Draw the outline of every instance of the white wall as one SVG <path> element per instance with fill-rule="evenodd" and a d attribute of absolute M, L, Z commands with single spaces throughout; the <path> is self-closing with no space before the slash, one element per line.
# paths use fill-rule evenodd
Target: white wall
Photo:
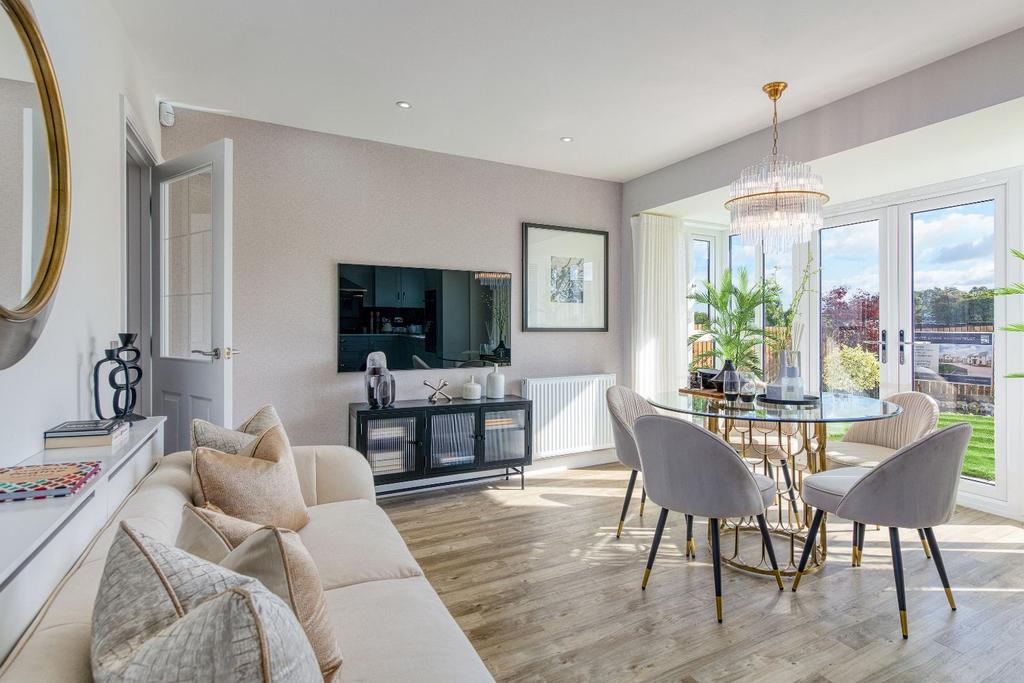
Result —
<path fill-rule="evenodd" d="M 13 464 L 43 447 L 42 431 L 62 420 L 91 417 L 89 377 L 92 365 L 118 331 L 120 308 L 120 236 L 121 216 L 119 176 L 123 173 L 120 145 L 119 95 L 125 93 L 153 141 L 159 142 L 160 131 L 156 115 L 156 102 L 125 36 L 119 19 L 105 0 L 72 3 L 65 0 L 34 0 L 34 9 L 54 63 L 68 123 L 72 179 L 70 238 L 65 266 L 50 319 L 38 343 L 21 362 L 0 372 L 0 408 L 5 446 L 0 452 L 0 466 Z"/>
<path fill-rule="evenodd" d="M 610 372 L 621 376 L 619 246 L 622 184 L 577 177 L 309 131 L 179 108 L 175 127 L 163 131 L 163 155 L 168 159 L 223 137 L 234 139 L 234 345 L 244 351 L 234 361 L 234 415 L 236 422 L 266 402 L 275 403 L 295 444 L 347 443 L 347 403 L 365 400 L 361 373 L 336 373 L 337 292 L 335 279 L 337 262 L 505 271 L 512 273 L 512 366 L 503 370 L 514 392 L 521 377 Z M 522 221 L 609 230 L 609 332 L 565 333 L 521 332 L 521 225 Z M 398 371 L 398 398 L 426 398 L 423 380 L 443 377 L 457 388 L 470 374 L 467 370 Z"/>

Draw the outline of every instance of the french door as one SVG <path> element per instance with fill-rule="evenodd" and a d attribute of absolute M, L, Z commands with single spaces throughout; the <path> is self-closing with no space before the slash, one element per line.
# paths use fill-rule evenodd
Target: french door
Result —
<path fill-rule="evenodd" d="M 940 408 L 939 428 L 958 422 L 970 422 L 974 431 L 965 462 L 961 492 L 1003 502 L 1007 499 L 1007 462 L 1011 402 L 1021 391 L 1003 376 L 1019 368 L 1007 367 L 1007 300 L 990 296 L 990 291 L 1013 280 L 1007 259 L 1011 246 L 1006 229 L 1006 185 L 997 185 L 910 201 L 888 203 L 866 211 L 832 216 L 814 239 L 810 249 L 819 270 L 818 309 L 813 316 L 810 356 L 820 371 L 820 389 L 884 397 L 899 391 L 919 391 L 934 397 Z"/>

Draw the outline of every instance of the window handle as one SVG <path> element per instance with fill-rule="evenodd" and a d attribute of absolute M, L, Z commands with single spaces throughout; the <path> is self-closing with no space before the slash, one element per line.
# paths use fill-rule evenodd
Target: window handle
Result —
<path fill-rule="evenodd" d="M 883 365 L 887 363 L 887 349 L 888 345 L 887 336 L 888 338 L 887 330 L 882 329 L 881 333 L 880 344 L 880 361 Z"/>

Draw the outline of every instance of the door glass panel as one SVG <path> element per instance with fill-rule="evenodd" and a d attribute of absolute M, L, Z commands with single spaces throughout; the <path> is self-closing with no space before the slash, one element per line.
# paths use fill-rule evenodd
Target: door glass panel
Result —
<path fill-rule="evenodd" d="M 881 377 L 879 355 L 880 221 L 873 220 L 824 229 L 820 232 L 819 275 L 820 309 L 820 349 L 822 384 L 825 391 L 850 393 L 878 398 Z M 897 346 L 890 339 L 889 352 Z"/>
<path fill-rule="evenodd" d="M 712 281 L 713 277 L 712 268 L 712 245 L 710 241 L 702 239 L 692 239 L 691 244 L 692 259 L 691 268 L 691 277 L 689 285 L 689 293 L 703 290 L 703 283 Z M 710 319 L 710 306 L 693 304 L 690 311 L 690 335 L 706 329 Z M 697 342 L 689 347 L 693 357 L 712 349 L 714 343 L 709 340 Z M 697 365 L 701 367 L 711 367 L 714 359 L 706 358 Z"/>
<path fill-rule="evenodd" d="M 372 418 L 367 421 L 367 445 L 366 456 L 374 475 L 392 475 L 415 471 L 417 451 L 417 417 L 401 417 L 399 418 Z"/>
<path fill-rule="evenodd" d="M 212 282 L 213 278 L 212 225 L 212 169 L 207 169 L 163 183 L 161 187 L 164 211 L 161 240 L 162 277 L 160 294 L 161 306 L 161 357 L 204 360 L 208 358 L 192 351 L 212 350 Z"/>
<path fill-rule="evenodd" d="M 793 290 L 793 258 L 791 251 L 782 254 L 764 253 L 763 275 L 766 286 L 765 293 L 764 320 L 765 331 L 772 336 L 779 337 L 785 335 L 787 313 L 792 308 Z M 768 343 L 763 348 L 762 366 L 764 370 L 764 378 L 769 379 L 778 376 L 777 355 Z"/>
<path fill-rule="evenodd" d="M 914 389 L 932 396 L 940 406 L 939 428 L 958 422 L 969 422 L 974 430 L 963 468 L 963 475 L 988 482 L 995 481 L 994 415 L 995 411 L 993 354 L 994 330 L 994 302 L 986 295 L 995 287 L 995 200 L 981 202 L 917 212 L 911 215 L 913 306 L 913 349 Z"/>
<path fill-rule="evenodd" d="M 485 438 L 485 462 L 492 463 L 499 463 L 503 461 L 521 460 L 526 457 L 526 410 L 509 410 L 503 411 L 486 412 L 484 420 Z"/>
<path fill-rule="evenodd" d="M 430 464 L 431 469 L 474 465 L 475 461 L 476 427 L 476 412 L 465 412 L 434 414 L 430 416 L 431 423 L 430 442 L 431 453 Z"/>
<path fill-rule="evenodd" d="M 741 235 L 731 235 L 729 238 L 729 265 L 732 275 L 733 281 L 738 283 L 740 270 L 746 270 L 749 282 L 753 283 L 756 276 L 756 256 L 758 252 L 757 248 L 752 245 L 747 245 L 743 243 L 743 239 Z"/>

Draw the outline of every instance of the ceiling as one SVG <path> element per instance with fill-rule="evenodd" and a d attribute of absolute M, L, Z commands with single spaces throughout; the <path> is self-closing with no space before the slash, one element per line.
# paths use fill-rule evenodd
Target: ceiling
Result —
<path fill-rule="evenodd" d="M 314 130 L 591 177 L 625 181 L 767 126 L 771 109 L 759 86 L 772 79 L 790 81 L 780 112 L 790 118 L 1024 25 L 1024 3 L 1019 0 L 973 0 L 967 12 L 961 0 L 862 0 L 858 2 L 792 1 L 767 3 L 661 0 L 636 3 L 611 0 L 308 0 L 298 3 L 262 0 L 111 0 L 161 100 Z M 397 99 L 412 102 L 411 110 L 396 108 Z"/>
<path fill-rule="evenodd" d="M 1020 165 L 1024 160 L 1024 98 L 1019 98 L 811 161 L 814 171 L 822 176 L 830 201 L 826 206 L 826 213 L 848 213 L 851 204 L 895 193 L 912 192 L 920 187 L 927 193 L 932 185 L 969 177 L 980 176 Z M 727 186 L 650 209 L 652 213 L 677 216 L 709 228 L 729 229 L 729 212 L 723 206 L 729 195 Z"/>

